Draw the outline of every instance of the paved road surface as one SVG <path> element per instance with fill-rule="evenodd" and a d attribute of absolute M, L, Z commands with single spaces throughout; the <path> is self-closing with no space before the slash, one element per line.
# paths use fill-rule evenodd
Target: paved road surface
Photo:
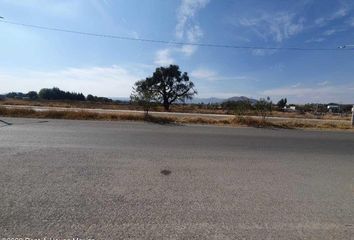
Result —
<path fill-rule="evenodd" d="M 48 120 L 0 118 L 12 126 L 0 121 L 0 239 L 7 237 L 53 238 L 136 239 L 349 239 L 354 239 L 354 137 L 353 133 L 216 127 L 160 125 L 142 123 Z M 169 175 L 160 174 L 162 170 L 172 171 Z"/>

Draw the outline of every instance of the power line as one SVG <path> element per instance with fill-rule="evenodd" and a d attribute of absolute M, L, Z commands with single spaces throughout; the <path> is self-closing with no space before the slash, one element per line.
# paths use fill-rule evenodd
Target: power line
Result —
<path fill-rule="evenodd" d="M 202 43 L 183 42 L 177 41 L 170 41 L 154 39 L 138 38 L 123 36 L 113 35 L 79 31 L 60 28 L 51 27 L 15 22 L 4 20 L 0 15 L 0 22 L 2 23 L 20 26 L 25 27 L 51 31 L 61 32 L 74 34 L 83 35 L 94 37 L 98 37 L 116 39 L 123 40 L 144 42 L 165 44 L 174 45 L 186 45 L 203 47 L 222 48 L 240 49 L 259 50 L 280 50 L 301 51 L 346 51 L 351 50 L 346 48 L 312 48 L 290 47 L 270 47 L 252 46 L 230 45 L 224 44 Z"/>

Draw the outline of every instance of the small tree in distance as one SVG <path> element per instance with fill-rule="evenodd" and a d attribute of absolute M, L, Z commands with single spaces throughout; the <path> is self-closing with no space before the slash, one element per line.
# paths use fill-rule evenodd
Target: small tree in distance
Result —
<path fill-rule="evenodd" d="M 279 100 L 277 104 L 277 105 L 279 109 L 283 109 L 287 104 L 287 98 L 283 98 Z"/>
<path fill-rule="evenodd" d="M 156 97 L 155 94 L 154 90 L 148 85 L 146 81 L 142 80 L 135 83 L 133 88 L 133 92 L 130 97 L 131 101 L 132 102 L 137 104 L 143 107 L 145 113 L 145 117 L 147 117 L 149 112 L 149 111 L 153 105 Z"/>
<path fill-rule="evenodd" d="M 236 115 L 240 118 L 244 116 L 247 112 L 248 111 L 252 109 L 252 105 L 250 101 L 246 100 L 242 101 L 239 101 L 235 102 L 234 109 L 235 115 Z"/>
<path fill-rule="evenodd" d="M 261 117 L 262 115 L 262 120 L 265 121 L 267 116 L 272 112 L 272 102 L 268 96 L 267 99 L 262 98 L 256 102 L 258 103 L 255 104 L 255 108 L 257 112 L 258 112 Z"/>
<path fill-rule="evenodd" d="M 171 104 L 178 101 L 183 102 L 187 99 L 192 99 L 197 92 L 194 88 L 194 83 L 190 80 L 188 75 L 186 72 L 182 73 L 179 69 L 179 65 L 171 65 L 168 67 L 160 67 L 155 70 L 152 77 L 149 77 L 144 80 L 139 81 L 135 83 L 135 87 L 132 95 L 139 96 L 139 99 L 149 99 L 159 103 L 163 104 L 165 110 L 169 111 Z"/>

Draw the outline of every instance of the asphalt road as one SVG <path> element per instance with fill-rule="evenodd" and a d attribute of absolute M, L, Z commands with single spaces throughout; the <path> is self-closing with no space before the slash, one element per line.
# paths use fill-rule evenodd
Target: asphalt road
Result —
<path fill-rule="evenodd" d="M 22 119 L 0 118 L 0 151 L 0 239 L 11 237 L 45 238 L 118 239 L 320 239 L 354 239 L 354 134 L 346 132 L 325 132 L 244 128 L 162 125 L 142 123 Z M 171 171 L 168 175 L 161 174 L 162 170 Z"/>

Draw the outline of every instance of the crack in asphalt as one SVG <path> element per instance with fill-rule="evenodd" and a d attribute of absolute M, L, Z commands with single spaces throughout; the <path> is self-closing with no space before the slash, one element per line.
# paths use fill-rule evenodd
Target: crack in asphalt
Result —
<path fill-rule="evenodd" d="M 42 121 L 39 121 L 27 123 L 11 123 L 0 119 L 0 122 L 6 125 L 0 126 L 0 128 L 16 125 L 28 125 L 37 124 L 50 122 L 46 120 Z"/>
<path fill-rule="evenodd" d="M 6 126 L 12 125 L 13 124 L 0 119 L 0 122 L 4 123 Z"/>

